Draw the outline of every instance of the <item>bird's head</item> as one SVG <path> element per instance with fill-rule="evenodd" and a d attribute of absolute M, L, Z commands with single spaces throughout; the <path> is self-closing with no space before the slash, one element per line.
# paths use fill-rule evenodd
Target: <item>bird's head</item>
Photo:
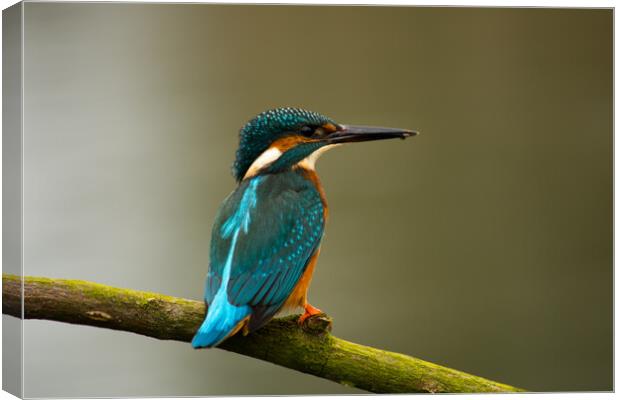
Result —
<path fill-rule="evenodd" d="M 260 114 L 247 123 L 240 131 L 240 141 L 233 167 L 233 174 L 238 181 L 262 173 L 276 172 L 299 165 L 313 170 L 315 161 L 322 152 L 337 145 L 346 143 L 396 138 L 405 138 L 416 134 L 416 132 L 402 129 L 352 125 L 342 125 L 323 115 L 302 109 L 285 107 L 269 110 Z"/>

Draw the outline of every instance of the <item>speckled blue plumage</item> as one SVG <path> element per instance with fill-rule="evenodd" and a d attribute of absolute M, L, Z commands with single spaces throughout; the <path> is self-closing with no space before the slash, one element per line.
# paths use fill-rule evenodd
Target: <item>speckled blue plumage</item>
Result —
<path fill-rule="evenodd" d="M 274 140 L 296 131 L 304 125 L 311 126 L 319 126 L 329 123 L 336 123 L 331 119 L 318 113 L 297 108 L 285 107 L 266 111 L 260 114 L 250 121 L 241 129 L 239 146 L 236 155 L 236 159 L 233 165 L 233 174 L 237 180 L 241 180 L 252 163 L 261 153 L 265 151 Z"/>
<path fill-rule="evenodd" d="M 298 169 L 269 174 L 261 175 L 242 181 L 236 190 L 227 197 L 219 210 L 213 227 L 210 252 L 210 266 L 206 282 L 205 301 L 208 305 L 207 318 L 193 340 L 194 347 L 208 347 L 218 344 L 242 320 L 250 316 L 249 330 L 258 329 L 271 319 L 283 305 L 304 272 L 309 260 L 319 247 L 325 223 L 323 204 L 317 188 Z"/>

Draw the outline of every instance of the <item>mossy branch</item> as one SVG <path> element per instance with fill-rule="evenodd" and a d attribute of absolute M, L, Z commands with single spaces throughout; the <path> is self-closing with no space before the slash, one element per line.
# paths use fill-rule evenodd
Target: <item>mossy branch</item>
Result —
<path fill-rule="evenodd" d="M 408 356 L 352 343 L 335 337 L 328 332 L 329 320 L 324 317 L 316 317 L 300 328 L 293 316 L 274 320 L 260 330 L 245 337 L 237 335 L 221 344 L 220 348 L 263 360 L 340 383 L 376 393 L 451 392 L 514 392 L 523 390 L 489 380 Z M 45 319 L 126 331 L 159 339 L 189 342 L 202 321 L 205 310 L 202 302 L 134 290 L 116 288 L 86 281 L 27 277 L 22 280 L 19 276 L 3 274 L 3 313 L 22 318 L 21 294 L 23 281 L 24 305 L 24 319 Z"/>

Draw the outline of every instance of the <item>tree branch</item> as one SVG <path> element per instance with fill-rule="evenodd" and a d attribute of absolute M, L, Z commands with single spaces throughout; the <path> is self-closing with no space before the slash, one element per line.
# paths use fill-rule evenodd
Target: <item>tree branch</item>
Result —
<path fill-rule="evenodd" d="M 511 386 L 495 382 L 408 356 L 352 343 L 333 336 L 327 331 L 331 321 L 324 317 L 313 318 L 302 330 L 293 316 L 274 320 L 260 330 L 245 337 L 237 335 L 221 344 L 220 348 L 263 360 L 350 386 L 377 393 L 448 392 L 513 392 L 522 390 Z M 202 321 L 204 314 L 204 304 L 200 302 L 153 293 L 122 289 L 84 281 L 30 277 L 24 277 L 23 282 L 25 300 L 24 309 L 26 319 L 45 319 L 132 332 L 159 339 L 189 342 Z M 3 313 L 20 318 L 22 313 L 21 296 L 22 279 L 18 276 L 3 274 Z"/>

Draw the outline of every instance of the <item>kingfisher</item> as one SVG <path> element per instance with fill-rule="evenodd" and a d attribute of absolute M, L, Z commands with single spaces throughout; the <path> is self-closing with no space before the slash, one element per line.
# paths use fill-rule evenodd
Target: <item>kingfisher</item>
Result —
<path fill-rule="evenodd" d="M 265 111 L 248 122 L 240 131 L 238 148 L 232 170 L 238 184 L 235 190 L 224 200 L 217 213 L 211 235 L 209 270 L 206 279 L 204 299 L 207 311 L 204 321 L 193 338 L 192 343 L 193 348 L 211 348 L 240 331 L 247 334 L 262 327 L 277 314 L 304 310 L 298 320 L 301 325 L 308 318 L 323 312 L 308 302 L 308 290 L 318 257 L 328 212 L 325 193 L 315 170 L 315 164 L 320 155 L 329 149 L 348 143 L 396 138 L 404 139 L 417 133 L 403 129 L 338 124 L 332 119 L 318 113 L 297 108 L 286 107 Z"/>

